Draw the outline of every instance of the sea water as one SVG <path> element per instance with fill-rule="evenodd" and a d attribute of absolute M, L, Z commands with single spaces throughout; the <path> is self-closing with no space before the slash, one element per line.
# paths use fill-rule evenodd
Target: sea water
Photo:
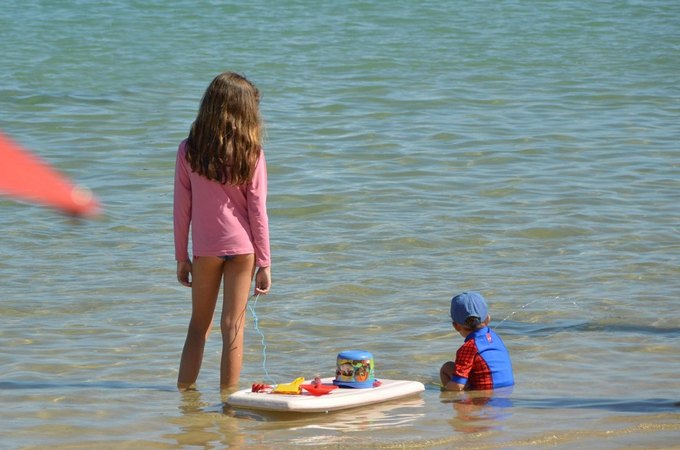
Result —
<path fill-rule="evenodd" d="M 3 448 L 224 448 L 228 447 L 573 448 L 671 448 L 680 446 L 680 239 L 680 5 L 675 1 L 384 1 L 175 2 L 124 0 L 114 2 L 7 0 L 0 10 L 0 129 L 99 197 L 104 214 L 97 220 L 74 220 L 46 208 L 0 199 L 0 432 Z M 429 387 L 422 395 L 402 401 L 326 415 L 275 415 L 231 410 L 219 390 L 219 326 L 208 343 L 197 391 L 180 394 L 174 386 L 190 311 L 190 291 L 176 283 L 172 236 L 172 187 L 176 149 L 195 116 L 202 93 L 213 77 L 225 69 L 244 73 L 261 89 L 270 182 L 269 205 L 273 260 L 273 289 L 255 305 L 267 352 L 249 314 L 241 388 L 271 376 L 275 382 L 334 374 L 337 352 L 363 348 L 375 356 L 376 377 L 419 380 Z M 447 317 L 450 297 L 469 288 L 481 291 L 490 304 L 491 323 L 512 353 L 516 388 L 492 398 L 439 392 L 438 369 L 462 343 Z"/>

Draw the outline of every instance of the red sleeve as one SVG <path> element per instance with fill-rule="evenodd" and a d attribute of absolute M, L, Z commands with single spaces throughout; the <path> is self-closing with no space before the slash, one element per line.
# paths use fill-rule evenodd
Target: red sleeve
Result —
<path fill-rule="evenodd" d="M 190 167 L 185 157 L 186 153 L 186 139 L 180 143 L 177 153 L 175 169 L 174 188 L 173 215 L 175 252 L 175 259 L 178 261 L 184 261 L 189 260 L 188 248 L 190 221 L 191 223 L 191 184 L 189 176 Z"/>
<path fill-rule="evenodd" d="M 473 338 L 463 344 L 456 353 L 454 376 L 452 380 L 457 382 L 460 384 L 465 384 L 473 367 L 474 360 L 477 353 L 477 348 Z"/>

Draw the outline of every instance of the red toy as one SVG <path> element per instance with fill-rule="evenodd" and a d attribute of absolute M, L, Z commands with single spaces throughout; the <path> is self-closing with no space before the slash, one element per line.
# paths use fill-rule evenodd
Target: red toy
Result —
<path fill-rule="evenodd" d="M 261 393 L 266 392 L 272 389 L 272 386 L 266 384 L 260 383 L 253 383 L 251 389 L 251 391 L 257 393 Z"/>
<path fill-rule="evenodd" d="M 312 395 L 317 396 L 325 395 L 338 388 L 338 386 L 318 383 L 313 383 L 311 384 L 302 384 L 301 387 Z"/>

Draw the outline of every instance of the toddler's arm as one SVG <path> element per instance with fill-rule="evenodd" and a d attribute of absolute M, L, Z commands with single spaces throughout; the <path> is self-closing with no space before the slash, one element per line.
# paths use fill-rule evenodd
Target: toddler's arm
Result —
<path fill-rule="evenodd" d="M 452 361 L 448 361 L 441 367 L 440 372 L 440 378 L 443 390 L 450 391 L 460 391 L 464 390 L 465 386 L 464 384 L 457 383 L 452 380 L 455 368 L 455 363 Z"/>

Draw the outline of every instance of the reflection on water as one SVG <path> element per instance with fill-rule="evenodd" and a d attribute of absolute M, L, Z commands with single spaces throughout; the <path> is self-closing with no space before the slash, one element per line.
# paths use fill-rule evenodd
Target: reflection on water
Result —
<path fill-rule="evenodd" d="M 314 429 L 340 431 L 373 430 L 386 427 L 402 425 L 411 422 L 424 415 L 423 408 L 425 403 L 422 398 L 402 399 L 392 402 L 371 405 L 340 411 L 332 412 L 322 416 L 322 420 L 315 419 L 314 423 L 291 428 L 291 430 L 304 429 Z"/>
<path fill-rule="evenodd" d="M 465 433 L 472 433 L 491 430 L 492 429 L 501 430 L 503 421 L 507 420 L 511 415 L 513 403 L 510 397 L 515 387 L 510 387 L 489 391 L 441 392 L 441 403 L 451 403 L 455 414 L 450 422 L 455 431 Z"/>
<path fill-rule="evenodd" d="M 204 445 L 208 448 L 222 448 L 226 445 L 230 446 L 251 445 L 259 439 L 248 431 L 250 424 L 257 423 L 260 430 L 281 430 L 281 432 L 294 432 L 289 441 L 291 445 L 327 445 L 343 443 L 348 439 L 354 440 L 354 437 L 348 437 L 347 433 L 366 431 L 390 430 L 402 426 L 411 425 L 425 415 L 425 400 L 418 396 L 393 401 L 326 413 L 304 413 L 257 411 L 231 407 L 226 402 L 216 405 L 205 400 L 199 390 L 180 392 L 181 400 L 179 407 L 180 416 L 170 420 L 178 426 L 177 431 L 163 435 L 180 446 Z"/>
<path fill-rule="evenodd" d="M 169 439 L 179 447 L 184 448 L 195 446 L 199 448 L 221 448 L 244 445 L 245 441 L 244 435 L 239 426 L 239 421 L 232 417 L 222 414 L 222 405 L 214 405 L 204 400 L 200 391 L 196 390 L 180 392 L 181 400 L 179 405 L 180 415 L 171 419 L 177 426 L 177 431 L 170 433 L 165 433 L 164 438 Z"/>
<path fill-rule="evenodd" d="M 348 436 L 347 433 L 366 432 L 374 433 L 379 430 L 386 429 L 392 429 L 410 424 L 425 415 L 425 402 L 420 396 L 407 399 L 403 399 L 340 411 L 332 412 L 324 415 L 304 418 L 300 425 L 292 426 L 288 430 L 297 432 L 296 437 L 291 439 L 291 443 L 297 445 L 323 445 L 356 443 L 359 436 Z"/>

